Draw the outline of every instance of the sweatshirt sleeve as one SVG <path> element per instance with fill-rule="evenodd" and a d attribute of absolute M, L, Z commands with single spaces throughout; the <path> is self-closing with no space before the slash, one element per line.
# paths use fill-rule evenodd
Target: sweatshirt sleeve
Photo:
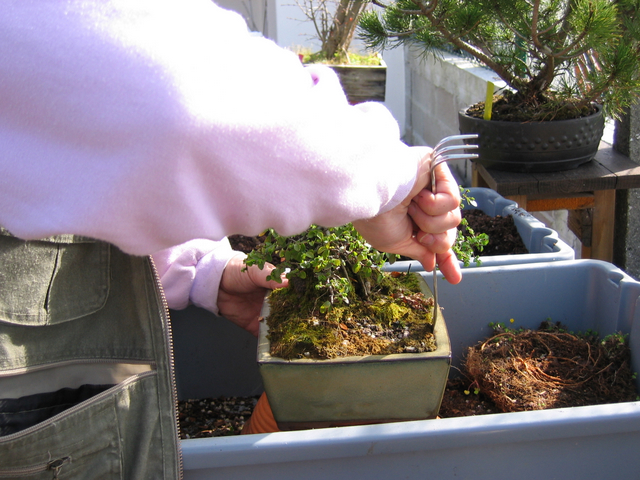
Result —
<path fill-rule="evenodd" d="M 237 255 L 245 255 L 232 249 L 226 238 L 217 242 L 204 239 L 191 240 L 180 245 L 163 250 L 152 255 L 157 269 L 169 308 L 180 310 L 185 308 L 191 304 L 204 308 L 218 315 L 217 299 L 219 286 L 224 269 L 231 258 Z"/>
<path fill-rule="evenodd" d="M 320 66 L 305 68 L 294 55 L 269 40 L 251 35 L 241 17 L 206 0 L 159 1 L 155 0 L 61 1 L 22 0 L 3 10 L 0 20 L 0 151 L 0 224 L 19 237 L 30 239 L 71 232 L 108 241 L 133 254 L 149 254 L 195 238 L 219 240 L 230 234 L 256 235 L 270 226 L 283 235 L 298 233 L 312 223 L 333 226 L 373 216 L 397 205 L 411 190 L 423 150 L 402 144 L 398 125 L 382 104 L 368 103 L 350 107 L 332 69 Z"/>

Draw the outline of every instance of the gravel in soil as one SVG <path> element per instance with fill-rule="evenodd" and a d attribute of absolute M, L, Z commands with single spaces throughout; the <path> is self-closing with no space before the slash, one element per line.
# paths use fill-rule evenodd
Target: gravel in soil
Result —
<path fill-rule="evenodd" d="M 476 390 L 475 386 L 463 377 L 458 377 L 448 379 L 441 406 L 439 411 L 438 418 L 445 418 L 471 416 L 495 413 L 499 413 L 499 411 L 493 402 L 485 397 L 480 391 Z"/>
<path fill-rule="evenodd" d="M 180 430 L 180 439 L 187 439 L 240 435 L 245 422 L 251 415 L 258 400 L 259 396 L 251 396 L 249 397 L 227 397 L 196 399 L 183 400 L 178 402 L 178 411 Z"/>
<path fill-rule="evenodd" d="M 227 397 L 183 400 L 179 402 L 180 439 L 188 439 L 240 435 L 245 422 L 250 417 L 259 397 Z M 475 394 L 472 387 L 469 392 L 469 383 L 461 378 L 449 380 L 445 392 L 438 418 L 469 416 L 493 413 L 498 411 L 494 404 L 480 394 Z"/>

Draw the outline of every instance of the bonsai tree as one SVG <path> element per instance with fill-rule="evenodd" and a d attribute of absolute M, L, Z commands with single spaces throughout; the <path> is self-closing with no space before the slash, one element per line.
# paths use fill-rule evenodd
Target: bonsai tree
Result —
<path fill-rule="evenodd" d="M 313 225 L 301 234 L 285 237 L 270 229 L 263 234 L 261 244 L 252 250 L 245 261 L 246 265 L 258 265 L 261 270 L 266 262 L 271 262 L 276 266 L 267 279 L 281 282 L 281 275 L 285 274 L 299 298 L 316 304 L 320 313 L 325 313 L 334 306 L 347 305 L 356 298 L 365 301 L 369 300 L 373 289 L 382 279 L 382 268 L 387 262 L 392 263 L 399 259 L 399 255 L 380 252 L 369 245 L 351 224 L 329 228 Z M 458 259 L 467 267 L 473 260 L 480 265 L 480 261 L 475 252 L 480 253 L 489 241 L 487 234 L 476 234 L 469 226 L 467 221 L 462 218 L 455 243 L 452 248 Z M 461 209 L 464 204 L 475 205 L 475 200 L 469 196 L 469 190 L 460 186 L 461 200 Z M 321 303 L 316 302 L 318 298 L 324 299 Z"/>
<path fill-rule="evenodd" d="M 348 63 L 352 62 L 349 50 L 360 18 L 368 4 L 366 0 L 295 0 L 305 16 L 313 25 L 316 35 L 321 44 L 321 50 L 306 57 L 305 62 L 319 62 Z"/>
<path fill-rule="evenodd" d="M 464 52 L 494 71 L 509 87 L 502 100 L 512 117 L 500 120 L 549 120 L 581 117 L 589 113 L 593 102 L 603 104 L 605 115 L 616 117 L 637 98 L 640 91 L 640 18 L 638 14 L 640 0 L 392 0 L 385 4 L 382 0 L 371 0 L 381 9 L 362 13 L 359 32 L 368 47 L 380 50 L 405 45 L 414 46 L 426 54 L 436 54 L 442 47 Z"/>
<path fill-rule="evenodd" d="M 332 358 L 338 356 L 430 351 L 435 349 L 432 320 L 434 299 L 423 296 L 416 275 L 394 274 L 383 274 L 381 268 L 387 260 L 394 260 L 395 256 L 380 252 L 368 245 L 350 223 L 341 227 L 327 228 L 314 225 L 301 234 L 285 238 L 271 230 L 267 232 L 262 246 L 248 254 L 245 264 L 263 267 L 265 262 L 274 260 L 276 267 L 268 277 L 280 282 L 280 275 L 285 272 L 291 288 L 274 290 L 269 297 L 270 313 L 268 319 L 271 354 L 283 358 Z"/>
<path fill-rule="evenodd" d="M 369 354 L 431 351 L 435 346 L 433 336 L 433 300 L 422 293 L 416 276 L 396 272 L 387 275 L 381 270 L 386 262 L 393 263 L 399 256 L 378 251 L 367 244 L 351 223 L 340 227 L 328 228 L 314 225 L 299 235 L 284 237 L 271 230 L 264 233 L 262 243 L 247 255 L 244 263 L 262 268 L 267 261 L 276 266 L 267 279 L 280 281 L 283 272 L 289 280 L 290 288 L 276 290 L 270 294 L 269 337 L 273 345 L 272 354 L 284 358 L 295 358 L 308 355 L 318 359 L 350 354 Z M 475 248 L 480 251 L 489 240 L 485 234 L 475 235 L 471 232 L 464 235 L 459 231 L 454 251 L 467 266 L 470 262 Z M 362 332 L 357 341 L 345 342 L 347 332 Z M 463 201 L 473 202 L 462 189 Z M 378 333 L 371 336 L 372 328 Z"/>
<path fill-rule="evenodd" d="M 370 296 L 373 285 L 382 279 L 382 266 L 388 261 L 394 262 L 398 255 L 382 253 L 369 246 L 350 223 L 341 227 L 327 228 L 314 225 L 301 234 L 288 237 L 279 236 L 273 229 L 268 231 L 261 246 L 249 253 L 245 263 L 249 265 L 257 264 L 261 269 L 266 261 L 272 261 L 276 267 L 267 279 L 281 281 L 281 275 L 285 273 L 301 302 L 309 301 L 317 305 L 319 313 L 325 313 L 334 306 L 348 305 L 357 297 L 366 301 Z M 323 299 L 318 304 L 317 298 Z"/>

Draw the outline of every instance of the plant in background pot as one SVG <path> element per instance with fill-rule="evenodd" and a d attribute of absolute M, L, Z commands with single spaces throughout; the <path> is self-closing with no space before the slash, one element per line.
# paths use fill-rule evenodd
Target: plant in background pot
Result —
<path fill-rule="evenodd" d="M 459 113 L 460 132 L 479 134 L 479 162 L 490 168 L 518 171 L 551 171 L 573 168 L 590 160 L 596 154 L 604 123 L 604 116 L 616 117 L 637 98 L 640 92 L 640 18 L 637 14 L 640 4 L 637 0 L 484 0 L 469 2 L 454 0 L 398 0 L 387 3 L 371 0 L 383 10 L 364 12 L 360 22 L 360 33 L 367 46 L 381 50 L 405 44 L 416 47 L 426 54 L 436 54 L 440 48 L 454 49 L 472 57 L 492 70 L 508 86 L 500 95 L 492 97 L 493 91 L 488 92 L 488 102 L 480 102 Z M 529 132 L 531 126 L 542 130 Z"/>
<path fill-rule="evenodd" d="M 313 24 L 315 32 L 315 37 L 320 43 L 321 47 L 318 52 L 303 51 L 298 53 L 304 63 L 327 63 L 337 74 L 351 104 L 367 101 L 384 101 L 386 90 L 386 66 L 378 53 L 362 54 L 355 53 L 350 49 L 359 19 L 368 5 L 366 1 L 360 0 L 296 0 L 297 4 L 309 22 Z"/>
<path fill-rule="evenodd" d="M 321 50 L 312 56 L 313 60 L 343 63 L 349 63 L 348 53 L 361 15 L 367 6 L 367 2 L 362 0 L 296 0 L 296 2 L 308 20 L 313 24 L 317 38 L 321 44 Z"/>
<path fill-rule="evenodd" d="M 269 311 L 265 311 L 258 344 L 258 363 L 273 414 L 280 430 L 432 418 L 437 414 L 445 387 L 450 363 L 450 343 L 442 314 L 433 325 L 434 301 L 422 277 L 414 274 L 382 273 L 381 268 L 390 257 L 371 248 L 350 224 L 335 228 L 312 227 L 299 235 L 284 238 L 269 230 L 262 245 L 247 256 L 246 264 L 261 266 L 276 259 L 271 278 L 278 279 L 285 270 L 291 287 L 273 291 L 268 298 Z"/>

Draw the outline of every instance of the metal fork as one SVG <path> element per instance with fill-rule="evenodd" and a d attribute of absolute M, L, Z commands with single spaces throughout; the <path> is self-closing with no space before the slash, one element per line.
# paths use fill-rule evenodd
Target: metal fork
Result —
<path fill-rule="evenodd" d="M 448 145 L 452 142 L 479 138 L 477 134 L 464 134 L 462 135 L 454 135 L 443 138 L 436 146 L 430 154 L 431 191 L 435 196 L 436 192 L 435 167 L 441 163 L 451 160 L 470 159 L 478 158 L 478 154 L 466 153 L 451 153 L 449 152 L 461 151 L 471 149 L 477 149 L 478 145 L 473 144 L 453 145 Z M 439 307 L 437 289 L 437 262 L 433 271 L 433 294 L 434 302 L 433 327 L 435 328 L 436 322 L 438 318 Z"/>

